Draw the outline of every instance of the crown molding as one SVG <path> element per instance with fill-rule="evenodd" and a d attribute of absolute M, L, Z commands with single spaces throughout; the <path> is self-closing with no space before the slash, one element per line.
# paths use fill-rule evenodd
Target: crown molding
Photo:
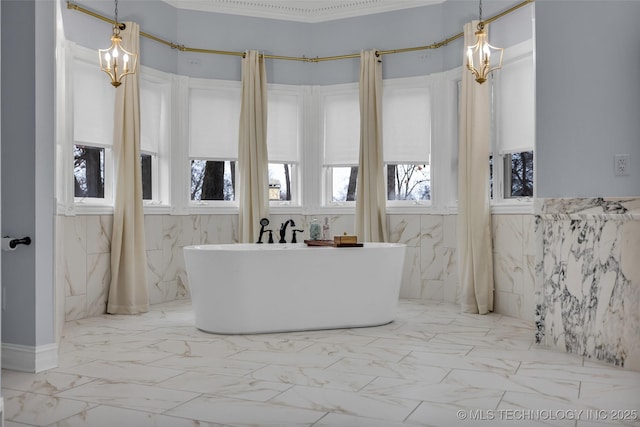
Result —
<path fill-rule="evenodd" d="M 442 3 L 446 0 L 305 0 L 163 0 L 167 3 L 177 8 L 217 13 L 233 14 L 237 15 L 311 23 L 315 23 L 352 17 L 379 13 Z"/>

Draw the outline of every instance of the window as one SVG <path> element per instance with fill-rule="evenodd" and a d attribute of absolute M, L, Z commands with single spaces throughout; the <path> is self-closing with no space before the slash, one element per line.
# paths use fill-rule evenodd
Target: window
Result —
<path fill-rule="evenodd" d="M 267 143 L 269 162 L 269 199 L 272 205 L 295 203 L 299 205 L 298 186 L 300 173 L 299 166 L 299 144 L 302 125 L 301 121 L 302 107 L 302 93 L 300 89 L 294 86 L 274 85 L 269 85 L 268 104 Z"/>
<path fill-rule="evenodd" d="M 171 135 L 171 97 L 172 83 L 169 75 L 145 68 L 141 71 L 139 80 L 140 102 L 140 142 L 143 192 L 143 199 L 148 204 L 168 204 L 169 198 L 169 151 Z"/>
<path fill-rule="evenodd" d="M 535 122 L 534 64 L 530 46 L 531 42 L 526 42 L 521 45 L 515 46 L 505 53 L 506 57 L 502 68 L 495 76 L 493 80 L 495 115 L 495 137 L 494 158 L 492 164 L 492 170 L 494 174 L 492 181 L 492 194 L 495 201 L 534 197 L 534 158 Z"/>
<path fill-rule="evenodd" d="M 190 172 L 190 201 L 234 201 L 236 184 L 235 173 L 235 168 L 238 155 L 238 125 L 239 121 L 241 96 L 240 87 L 236 82 L 226 83 L 196 79 L 191 79 L 189 93 L 189 146 Z"/>
<path fill-rule="evenodd" d="M 96 203 L 106 203 L 112 200 L 112 185 L 113 179 L 111 158 L 112 154 L 113 124 L 115 92 L 110 84 L 104 84 L 104 74 L 96 67 L 94 62 L 89 62 L 82 54 L 73 58 L 73 152 L 74 156 L 73 173 L 74 195 L 76 201 L 92 201 Z"/>
<path fill-rule="evenodd" d="M 322 115 L 323 157 L 325 196 L 325 204 L 337 204 L 355 201 L 358 163 L 359 157 L 360 120 L 358 86 L 353 84 L 324 87 L 320 93 L 320 102 Z"/>
<path fill-rule="evenodd" d="M 525 152 L 511 153 L 504 156 L 505 186 L 505 198 L 529 197 L 533 197 L 533 151 L 523 151 Z"/>
<path fill-rule="evenodd" d="M 384 161 L 386 165 L 387 179 L 387 200 L 392 202 L 409 201 L 417 202 L 430 200 L 431 196 L 430 152 L 431 138 L 431 104 L 429 88 L 425 86 L 424 80 L 403 79 L 399 81 L 386 80 L 383 95 L 383 131 Z"/>
<path fill-rule="evenodd" d="M 93 147 L 80 145 L 74 145 L 74 196 L 80 198 L 104 198 L 104 148 Z"/>

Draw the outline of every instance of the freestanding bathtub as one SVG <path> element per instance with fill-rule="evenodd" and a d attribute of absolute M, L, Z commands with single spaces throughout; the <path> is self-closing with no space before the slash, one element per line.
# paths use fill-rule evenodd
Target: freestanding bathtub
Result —
<path fill-rule="evenodd" d="M 184 247 L 184 252 L 196 327 L 207 332 L 223 334 L 246 334 L 373 326 L 389 323 L 394 319 L 402 276 L 405 245 L 394 243 L 365 243 L 363 247 L 346 248 L 324 247 L 308 247 L 304 244 L 244 244 L 200 245 Z"/>

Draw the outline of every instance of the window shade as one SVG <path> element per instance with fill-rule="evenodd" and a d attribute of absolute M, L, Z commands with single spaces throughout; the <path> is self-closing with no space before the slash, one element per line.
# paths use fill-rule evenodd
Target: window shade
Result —
<path fill-rule="evenodd" d="M 268 93 L 268 112 L 267 135 L 268 157 L 270 162 L 275 162 L 292 163 L 298 162 L 299 116 L 299 95 L 280 93 L 274 91 Z"/>
<path fill-rule="evenodd" d="M 360 121 L 359 104 L 359 95 L 357 89 L 352 92 L 345 92 L 337 94 L 325 94 L 323 98 L 324 116 L 324 166 L 349 166 L 358 164 L 359 158 Z"/>
<path fill-rule="evenodd" d="M 499 72 L 498 100 L 499 112 L 498 119 L 498 152 L 502 154 L 534 150 L 534 88 L 533 59 L 531 55 L 527 56 L 510 63 L 503 64 L 503 68 Z"/>
<path fill-rule="evenodd" d="M 431 140 L 431 118 L 429 90 L 425 88 L 385 88 L 383 95 L 383 147 L 385 163 L 409 164 L 413 163 L 428 164 L 429 160 Z"/>
<path fill-rule="evenodd" d="M 140 128 L 141 150 L 145 152 L 158 153 L 161 141 L 168 137 L 170 118 L 169 120 L 168 108 L 171 86 L 167 83 L 155 83 L 141 77 L 139 82 L 140 92 Z"/>
<path fill-rule="evenodd" d="M 73 126 L 73 138 L 76 143 L 103 146 L 112 146 L 113 140 L 115 91 L 108 78 L 94 63 L 89 63 L 75 58 L 73 66 L 73 115 L 74 119 Z"/>
<path fill-rule="evenodd" d="M 201 159 L 232 160 L 237 159 L 238 154 L 239 123 L 241 98 L 240 89 L 209 89 L 191 88 L 189 92 L 189 157 Z"/>

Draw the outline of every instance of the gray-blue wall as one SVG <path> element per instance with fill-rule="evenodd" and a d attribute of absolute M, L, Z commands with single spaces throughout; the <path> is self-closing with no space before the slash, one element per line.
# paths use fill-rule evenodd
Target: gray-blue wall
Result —
<path fill-rule="evenodd" d="M 538 0 L 536 4 L 536 58 L 537 62 L 536 113 L 537 119 L 536 134 L 537 197 L 573 197 L 640 196 L 640 26 L 636 23 L 640 15 L 640 2 L 615 0 L 588 1 Z M 624 177 L 614 175 L 614 154 L 630 154 L 631 175 Z"/>
<path fill-rule="evenodd" d="M 457 0 L 435 5 L 311 24 L 297 22 L 175 9 L 161 1 L 119 1 L 119 20 L 132 20 L 139 22 L 143 31 L 187 47 L 240 52 L 251 49 L 259 49 L 267 54 L 298 57 L 320 57 L 358 53 L 363 49 L 387 50 L 428 45 L 441 41 L 462 31 L 463 22 L 478 18 L 478 5 L 476 1 Z M 156 42 L 143 38 L 141 42 L 141 63 L 161 70 L 196 77 L 240 80 L 240 57 L 174 51 Z M 357 81 L 359 77 L 359 60 L 355 58 L 317 63 L 276 60 L 267 61 L 268 81 L 275 83 L 300 84 L 331 84 Z M 430 74 L 459 66 L 462 58 L 462 40 L 444 48 L 388 55 L 384 58 L 383 71 L 385 78 L 403 77 Z M 67 10 L 65 5 L 63 13 L 67 38 L 81 45 L 95 49 L 105 47 L 110 33 L 109 25 L 79 12 Z M 531 24 L 531 7 L 493 24 L 496 40 L 503 46 L 509 46 L 532 37 Z M 78 0 L 78 4 L 113 19 L 113 3 L 97 0 Z M 520 2 L 516 1 L 488 0 L 484 4 L 484 16 L 488 17 Z"/>
<path fill-rule="evenodd" d="M 2 287 L 6 289 L 5 298 L 6 309 L 2 313 L 2 342 L 30 346 L 54 343 L 53 314 L 54 277 L 53 271 L 54 189 L 54 70 L 55 24 L 54 3 L 50 1 L 21 0 L 1 2 L 2 80 L 1 84 L 2 196 L 2 234 L 20 237 L 31 236 L 33 243 L 29 246 L 21 246 L 14 252 L 2 252 Z"/>

